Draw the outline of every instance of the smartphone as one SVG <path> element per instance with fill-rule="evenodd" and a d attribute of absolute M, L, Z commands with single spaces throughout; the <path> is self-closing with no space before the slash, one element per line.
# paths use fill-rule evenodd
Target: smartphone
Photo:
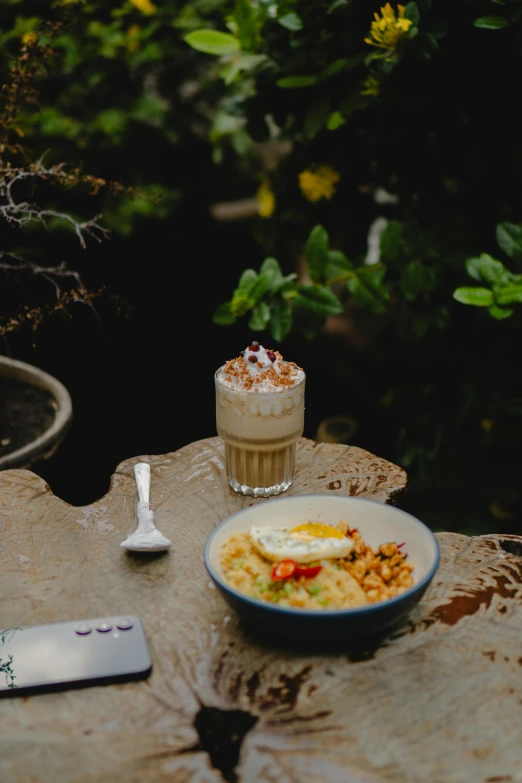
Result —
<path fill-rule="evenodd" d="M 144 679 L 152 672 L 152 662 L 146 636 L 140 619 L 133 615 L 119 615 L 4 629 L 0 631 L 0 697 L 26 696 L 34 693 L 54 691 Z"/>

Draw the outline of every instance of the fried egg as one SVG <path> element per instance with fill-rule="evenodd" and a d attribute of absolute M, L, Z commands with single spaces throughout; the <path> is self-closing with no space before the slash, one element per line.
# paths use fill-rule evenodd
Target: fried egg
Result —
<path fill-rule="evenodd" d="M 346 557 L 351 551 L 353 547 L 353 541 L 339 530 L 333 526 L 315 522 L 301 524 L 291 529 L 287 528 L 251 527 L 249 532 L 253 544 L 257 551 L 268 560 L 277 562 L 286 559 L 291 559 L 298 563 L 307 563 L 318 560 Z"/>

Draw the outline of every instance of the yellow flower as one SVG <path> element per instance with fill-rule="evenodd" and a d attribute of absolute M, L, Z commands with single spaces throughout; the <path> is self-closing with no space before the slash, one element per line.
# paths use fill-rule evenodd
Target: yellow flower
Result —
<path fill-rule="evenodd" d="M 258 204 L 258 214 L 264 218 L 269 218 L 273 213 L 275 209 L 276 203 L 275 195 L 271 189 L 269 182 L 265 180 L 261 184 L 257 192 L 256 196 Z"/>
<path fill-rule="evenodd" d="M 156 5 L 155 5 L 149 0 L 130 0 L 131 4 L 143 13 L 147 15 L 150 15 L 155 13 L 157 9 Z"/>
<path fill-rule="evenodd" d="M 405 7 L 399 4 L 397 7 L 397 15 L 389 2 L 381 8 L 381 16 L 374 12 L 374 17 L 375 21 L 372 22 L 369 37 L 364 39 L 365 43 L 384 49 L 393 54 L 396 50 L 408 31 L 412 24 L 411 20 L 405 18 Z"/>
<path fill-rule="evenodd" d="M 29 46 L 33 46 L 37 41 L 38 40 L 38 36 L 35 32 L 31 31 L 32 32 L 26 32 L 22 37 L 22 42 L 27 45 Z"/>
<path fill-rule="evenodd" d="M 305 170 L 299 174 L 299 184 L 304 197 L 309 201 L 314 202 L 318 201 L 322 198 L 331 199 L 335 192 L 335 185 L 340 179 L 340 175 L 336 170 L 329 166 L 321 166 L 314 171 Z"/>

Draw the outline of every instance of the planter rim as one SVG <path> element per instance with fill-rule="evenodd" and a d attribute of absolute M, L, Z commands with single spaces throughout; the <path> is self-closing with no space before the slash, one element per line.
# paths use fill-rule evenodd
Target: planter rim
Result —
<path fill-rule="evenodd" d="M 24 381 L 31 385 L 48 390 L 55 398 L 57 405 L 56 415 L 52 425 L 40 436 L 24 446 L 0 458 L 0 470 L 12 467 L 21 467 L 29 465 L 39 459 L 50 455 L 61 436 L 65 432 L 72 420 L 72 401 L 68 390 L 57 378 L 35 366 L 25 362 L 0 355 L 0 373 L 4 378 Z"/>

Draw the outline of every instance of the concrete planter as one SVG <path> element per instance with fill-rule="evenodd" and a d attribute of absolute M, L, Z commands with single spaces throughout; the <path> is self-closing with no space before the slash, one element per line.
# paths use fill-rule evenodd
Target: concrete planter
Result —
<path fill-rule="evenodd" d="M 0 470 L 11 468 L 27 468 L 40 460 L 49 458 L 63 440 L 68 430 L 72 420 L 72 402 L 69 393 L 62 383 L 49 374 L 32 365 L 0 355 L 0 380 L 8 380 L 45 390 L 49 392 L 53 399 L 52 407 L 55 411 L 54 419 L 46 429 L 31 441 L 9 453 L 0 454 Z M 0 397 L 0 407 L 3 401 Z M 0 439 L 3 437 L 0 431 Z"/>

